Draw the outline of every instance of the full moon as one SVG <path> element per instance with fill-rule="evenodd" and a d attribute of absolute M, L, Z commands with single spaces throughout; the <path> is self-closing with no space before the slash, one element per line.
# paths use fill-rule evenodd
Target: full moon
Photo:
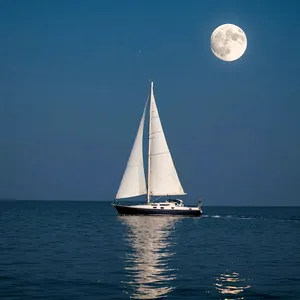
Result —
<path fill-rule="evenodd" d="M 230 62 L 239 59 L 244 53 L 247 47 L 247 39 L 245 34 L 243 30 L 239 27 L 233 24 L 223 24 L 214 30 L 211 36 L 211 49 L 215 56 L 224 61 Z"/>

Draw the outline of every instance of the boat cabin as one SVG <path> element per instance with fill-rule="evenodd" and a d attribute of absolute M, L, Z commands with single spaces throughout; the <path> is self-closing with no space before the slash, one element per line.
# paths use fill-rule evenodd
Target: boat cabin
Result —
<path fill-rule="evenodd" d="M 183 201 L 179 199 L 168 199 L 167 202 L 172 203 L 174 203 L 174 205 L 179 206 L 184 206 L 183 203 Z"/>
<path fill-rule="evenodd" d="M 151 202 L 151 206 L 154 208 L 169 208 L 180 207 L 184 207 L 183 202 L 182 200 L 178 199 L 169 199 L 164 202 L 152 203 Z"/>

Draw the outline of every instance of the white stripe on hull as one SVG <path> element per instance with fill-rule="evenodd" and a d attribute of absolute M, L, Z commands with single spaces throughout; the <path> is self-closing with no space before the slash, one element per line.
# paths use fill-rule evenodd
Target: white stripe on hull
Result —
<path fill-rule="evenodd" d="M 146 209 L 159 210 L 157 209 L 172 210 L 191 210 L 199 211 L 199 209 L 198 207 L 194 207 L 178 206 L 165 207 L 160 205 L 154 206 L 154 204 L 152 205 L 132 205 L 128 206 L 128 207 L 140 209 Z"/>

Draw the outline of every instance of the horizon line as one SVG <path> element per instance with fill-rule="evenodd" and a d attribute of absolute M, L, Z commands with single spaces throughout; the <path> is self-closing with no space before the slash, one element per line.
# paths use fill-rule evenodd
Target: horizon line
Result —
<path fill-rule="evenodd" d="M 72 200 L 74 199 L 66 200 L 61 200 L 55 199 L 51 200 L 49 199 L 44 200 L 30 199 L 22 199 L 4 198 L 0 198 L 0 202 L 24 202 L 28 201 L 41 202 L 92 202 L 107 203 L 111 203 L 114 201 L 108 200 Z M 248 205 L 240 204 L 210 204 L 208 205 L 204 205 L 202 206 L 209 207 L 300 207 L 300 203 L 299 205 L 286 205 L 288 204 L 282 205 L 260 205 L 254 204 L 256 205 L 252 205 L 246 204 Z M 135 202 L 130 200 L 129 200 L 131 202 Z"/>

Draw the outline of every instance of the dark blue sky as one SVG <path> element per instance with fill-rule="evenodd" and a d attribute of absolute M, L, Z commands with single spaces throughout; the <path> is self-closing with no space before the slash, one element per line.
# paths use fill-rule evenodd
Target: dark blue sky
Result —
<path fill-rule="evenodd" d="M 203 196 L 207 205 L 299 205 L 300 193 L 300 97 L 300 58 L 299 20 L 300 4 L 296 1 L 158 1 L 76 1 L 32 1 L 0 1 L 1 36 L 0 59 L 1 68 L 0 93 L 1 109 L 0 196 L 20 199 L 113 200 L 124 170 L 148 92 L 150 78 L 154 79 L 156 99 L 169 145 L 184 188 L 188 194 L 185 200 L 190 203 Z M 244 30 L 248 39 L 248 47 L 243 57 L 232 63 L 221 62 L 210 51 L 210 35 L 215 28 L 224 23 L 234 23 Z"/>

